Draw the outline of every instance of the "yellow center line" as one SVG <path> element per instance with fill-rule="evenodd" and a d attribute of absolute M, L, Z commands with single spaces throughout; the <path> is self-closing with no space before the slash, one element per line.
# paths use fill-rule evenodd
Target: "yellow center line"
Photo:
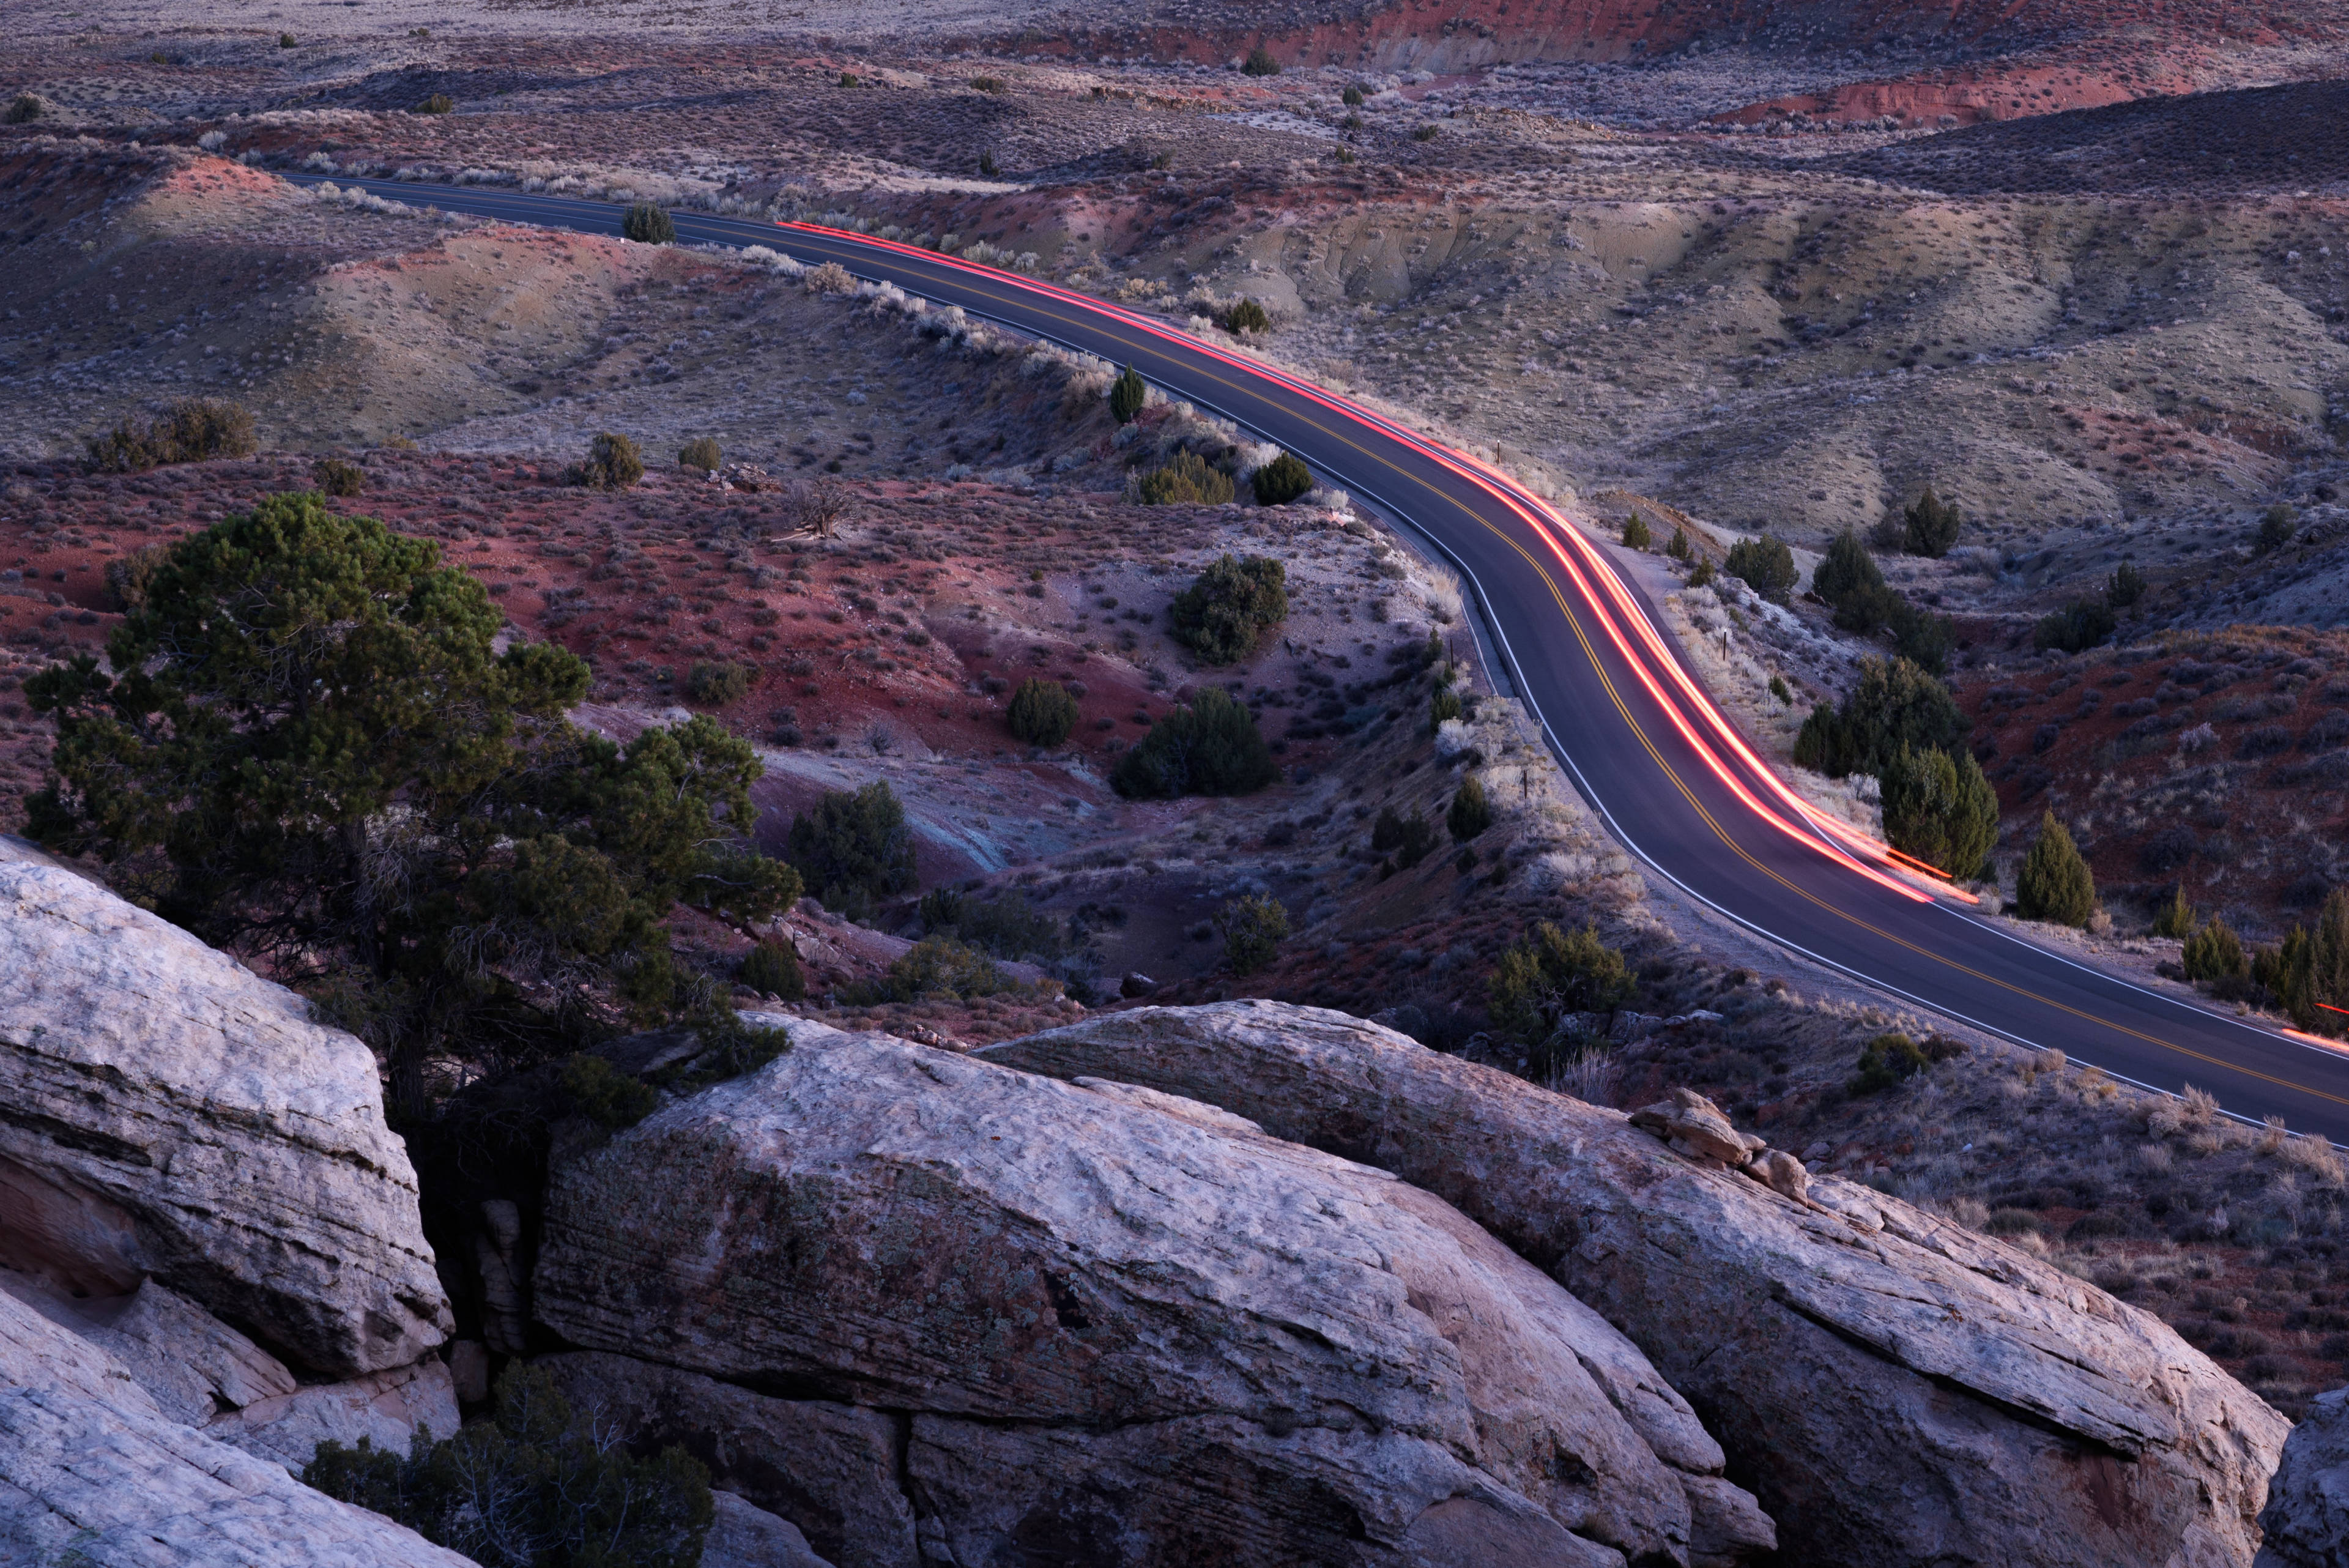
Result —
<path fill-rule="evenodd" d="M 1178 368 L 1302 423 L 1437 499 L 1467 514 L 1524 559 L 1547 587 L 1619 714 L 1650 756 L 1702 819 L 1732 851 L 1753 868 L 1806 901 L 1906 950 L 2042 1006 L 2222 1070 L 2238 1074 L 2347 1107 L 2349 1098 L 2214 1056 L 2076 1008 L 1978 970 L 1899 937 L 1795 884 L 1754 857 L 1720 823 L 1663 755 L 1614 684 L 1549 566 L 1473 504 L 1440 491 L 1431 482 L 1309 413 L 1281 405 L 1254 386 L 1180 358 L 1153 335 L 1140 333 L 1113 315 L 1092 318 L 1046 309 L 1038 313 L 1071 327 L 1107 331 L 1113 340 L 1168 366 Z M 1050 296 L 994 292 L 975 284 L 974 292 L 1000 305 L 1031 306 Z M 865 259 L 871 253 L 856 247 L 835 246 L 842 254 Z"/>

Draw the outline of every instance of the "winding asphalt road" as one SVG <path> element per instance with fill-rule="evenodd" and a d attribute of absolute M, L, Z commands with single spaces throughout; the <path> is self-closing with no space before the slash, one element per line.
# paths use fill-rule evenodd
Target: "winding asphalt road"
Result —
<path fill-rule="evenodd" d="M 2033 1047 L 2053 1048 L 2125 1080 L 2173 1092 L 2189 1083 L 2216 1094 L 2227 1112 L 2349 1142 L 2349 1053 L 2109 976 L 1978 918 L 1966 898 L 1896 866 L 1888 851 L 1812 813 L 1744 742 L 1702 691 L 1680 649 L 1597 545 L 1513 481 L 1252 357 L 1216 348 L 1145 316 L 989 267 L 842 231 L 680 212 L 673 214 L 680 242 L 765 245 L 811 264 L 835 260 L 853 273 L 1138 369 L 1150 380 L 1299 453 L 1319 473 L 1410 523 L 1462 570 L 1510 675 L 1552 749 L 1622 843 L 1656 874 L 1734 922 L 1888 994 Z M 616 235 L 618 206 L 500 190 L 347 180 L 397 201 L 523 223 Z"/>

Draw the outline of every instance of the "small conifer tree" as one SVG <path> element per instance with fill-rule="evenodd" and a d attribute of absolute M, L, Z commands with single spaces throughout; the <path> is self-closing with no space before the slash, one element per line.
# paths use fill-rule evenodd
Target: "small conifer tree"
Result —
<path fill-rule="evenodd" d="M 2026 857 L 2018 878 L 2015 910 L 2023 919 L 2084 928 L 2097 909 L 2093 875 L 2065 827 L 2048 811 L 2044 812 L 2039 836 Z"/>

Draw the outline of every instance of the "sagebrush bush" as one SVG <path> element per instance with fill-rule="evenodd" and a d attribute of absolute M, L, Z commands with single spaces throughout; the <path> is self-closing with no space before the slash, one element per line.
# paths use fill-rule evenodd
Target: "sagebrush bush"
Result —
<path fill-rule="evenodd" d="M 1059 681 L 1035 676 L 1025 680 L 1015 692 L 1006 712 L 1007 723 L 1014 737 L 1030 745 L 1050 747 L 1062 744 L 1073 729 L 1081 714 L 1077 701 Z"/>
<path fill-rule="evenodd" d="M 795 947 L 787 941 L 770 940 L 759 942 L 743 959 L 738 977 L 741 984 L 751 990 L 790 1001 L 802 1000 L 806 993 L 804 973 Z"/>
<path fill-rule="evenodd" d="M 1171 798 L 1186 795 L 1228 795 L 1250 793 L 1272 782 L 1278 771 L 1248 709 L 1221 690 L 1210 687 L 1198 692 L 1188 706 L 1177 707 L 1153 724 L 1149 732 L 1123 754 L 1112 774 L 1112 784 L 1121 795 L 1136 798 Z"/>
<path fill-rule="evenodd" d="M 376 1448 L 364 1437 L 351 1449 L 332 1438 L 320 1443 L 299 1479 L 320 1492 L 385 1516 L 487 1568 L 696 1568 L 715 1512 L 707 1469 L 675 1445 L 646 1459 L 610 1440 L 596 1421 L 578 1419 L 546 1370 L 515 1361 L 501 1376 L 495 1388 L 495 1417 L 437 1441 L 420 1427 L 406 1457 Z"/>
<path fill-rule="evenodd" d="M 1108 397 L 1112 418 L 1121 425 L 1131 423 L 1142 411 L 1147 402 L 1147 386 L 1137 369 L 1130 364 L 1111 383 Z"/>
<path fill-rule="evenodd" d="M 1215 922 L 1223 934 L 1225 956 L 1236 974 L 1246 976 L 1266 968 L 1278 957 L 1278 946 L 1290 934 L 1290 919 L 1281 903 L 1268 894 L 1250 894 L 1224 904 Z"/>
<path fill-rule="evenodd" d="M 1265 505 L 1285 504 L 1307 494 L 1313 487 L 1312 475 L 1307 464 L 1293 453 L 1285 451 L 1270 462 L 1257 470 L 1251 477 L 1251 484 L 1258 503 Z"/>
<path fill-rule="evenodd" d="M 1256 299 L 1243 297 L 1231 306 L 1224 314 L 1221 323 L 1226 330 L 1236 335 L 1247 333 L 1263 333 L 1268 331 L 1271 324 L 1268 314 L 1261 303 Z"/>
<path fill-rule="evenodd" d="M 674 243 L 676 236 L 674 222 L 667 211 L 651 202 L 637 202 L 630 205 L 624 213 L 622 221 L 623 234 L 628 241 L 650 244 L 667 244 Z"/>
<path fill-rule="evenodd" d="M 802 874 L 808 890 L 831 909 L 853 914 L 869 910 L 875 899 L 912 889 L 916 880 L 914 838 L 902 806 L 886 782 L 877 780 L 853 793 L 828 791 L 810 812 L 795 815 L 788 837 L 788 859 Z"/>
<path fill-rule="evenodd" d="M 445 93 L 434 93 L 419 102 L 412 112 L 421 115 L 444 115 L 451 113 L 456 106 L 452 99 Z"/>
<path fill-rule="evenodd" d="M 722 452 L 716 439 L 705 436 L 690 440 L 678 451 L 678 466 L 714 472 L 722 466 Z"/>
<path fill-rule="evenodd" d="M 325 458 L 315 463 L 312 471 L 313 478 L 324 494 L 340 498 L 348 498 L 360 494 L 364 483 L 364 472 L 357 465 L 335 458 Z"/>
<path fill-rule="evenodd" d="M 1169 606 L 1174 635 L 1207 665 L 1227 665 L 1251 654 L 1268 632 L 1285 619 L 1289 610 L 1284 564 L 1264 556 L 1240 558 L 1226 554 L 1202 572 Z"/>
<path fill-rule="evenodd" d="M 1180 451 L 1163 465 L 1140 478 L 1137 487 L 1138 498 L 1145 504 L 1223 504 L 1232 502 L 1236 493 L 1233 479 L 1195 453 Z"/>
<path fill-rule="evenodd" d="M 691 701 L 702 706 L 721 707 L 739 701 L 750 691 L 753 671 L 749 667 L 730 661 L 697 661 L 689 669 L 686 690 Z"/>
<path fill-rule="evenodd" d="M 126 420 L 103 436 L 91 438 L 87 444 L 88 465 L 97 472 L 134 472 L 162 465 L 251 455 L 257 448 L 251 412 L 237 403 L 202 399 L 180 399 L 142 427 Z"/>
<path fill-rule="evenodd" d="M 839 262 L 828 261 L 808 270 L 802 281 L 807 292 L 817 295 L 844 295 L 854 293 L 856 286 L 854 276 Z"/>
<path fill-rule="evenodd" d="M 2096 895 L 2092 873 L 2066 829 L 2049 810 L 2044 813 L 2039 835 L 2026 857 L 2018 877 L 2015 910 L 2023 919 L 2084 928 L 2096 911 Z"/>
<path fill-rule="evenodd" d="M 572 483 L 605 490 L 623 489 L 634 486 L 643 478 L 645 468 L 636 443 L 626 435 L 605 431 L 592 437 L 587 460 L 568 471 Z"/>
<path fill-rule="evenodd" d="M 1526 942 L 1506 950 L 1486 984 L 1488 1008 L 1496 1031 L 1529 1045 L 1556 1033 L 1568 1013 L 1613 1012 L 1630 1001 L 1637 989 L 1622 953 L 1601 941 L 1594 921 L 1571 933 L 1546 920 L 1537 925 Z"/>

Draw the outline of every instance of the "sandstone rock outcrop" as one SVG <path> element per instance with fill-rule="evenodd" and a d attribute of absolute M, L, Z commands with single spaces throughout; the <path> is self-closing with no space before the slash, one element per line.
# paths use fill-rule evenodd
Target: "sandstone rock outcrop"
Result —
<path fill-rule="evenodd" d="M 2255 1568 L 2335 1568 L 2349 1557 L 2349 1387 L 2319 1395 L 2288 1438 L 2260 1521 L 2265 1536 Z"/>
<path fill-rule="evenodd" d="M 963 1563 L 999 1561 L 1012 1549 L 1107 1564 L 1219 1563 L 1733 1563 L 1772 1544 L 1770 1523 L 1720 1472 L 1722 1452 L 1683 1401 L 1622 1334 L 1442 1201 L 1383 1173 L 1268 1137 L 1210 1109 L 1105 1086 L 1102 1093 L 882 1036 L 849 1036 L 795 1018 L 750 1016 L 790 1031 L 794 1048 L 765 1068 L 670 1106 L 556 1172 L 547 1202 L 533 1295 L 537 1318 L 573 1344 L 828 1404 L 877 1408 L 907 1424 L 898 1487 L 923 1499 L 916 1547 Z"/>
<path fill-rule="evenodd" d="M 303 1487 L 279 1464 L 255 1458 L 169 1419 L 121 1362 L 10 1293 L 0 1291 L 0 1563 L 73 1563 L 88 1568 L 473 1568 L 470 1562 L 388 1521 Z"/>
<path fill-rule="evenodd" d="M 402 1144 L 385 1126 L 375 1060 L 357 1039 L 311 1023 L 304 1000 L 74 873 L 0 846 L 0 1262 L 92 1298 L 128 1295 L 148 1277 L 249 1330 L 274 1354 L 326 1374 L 357 1375 L 410 1365 L 442 1341 L 452 1321 L 419 1222 L 415 1178 Z"/>
<path fill-rule="evenodd" d="M 296 1473 L 310 1462 L 319 1444 L 329 1439 L 352 1447 L 364 1438 L 378 1449 L 405 1454 L 419 1428 L 443 1438 L 457 1431 L 460 1419 L 451 1373 L 437 1357 L 428 1356 L 409 1366 L 368 1374 L 344 1382 L 305 1387 L 222 1414 L 202 1428 L 205 1435 L 265 1459 L 274 1459 Z"/>
<path fill-rule="evenodd" d="M 1786 1561 L 1822 1564 L 2209 1565 L 2249 1563 L 2258 1537 L 2256 1519 L 2287 1428 L 2282 1417 L 2151 1317 L 2041 1262 L 1868 1189 L 1829 1179 L 1789 1193 L 1710 1158 L 1679 1154 L 1623 1117 L 1453 1057 L 1348 1015 L 1265 1002 L 1113 1013 L 981 1052 L 982 1058 L 1064 1078 L 1107 1077 L 1211 1103 L 1289 1139 L 1383 1168 L 1448 1199 L 1605 1314 L 1688 1397 L 1779 1525 Z"/>

